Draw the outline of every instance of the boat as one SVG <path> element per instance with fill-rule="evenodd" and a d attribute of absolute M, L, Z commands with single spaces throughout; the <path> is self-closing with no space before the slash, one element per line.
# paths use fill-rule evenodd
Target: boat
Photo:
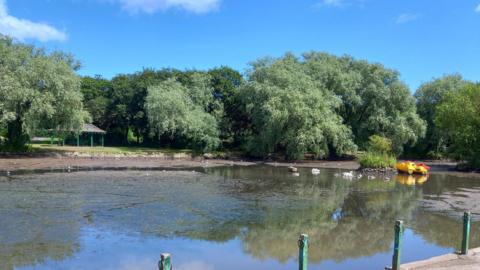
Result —
<path fill-rule="evenodd" d="M 424 167 L 428 172 L 431 168 L 424 163 L 416 163 L 416 166 L 420 166 Z"/>
<path fill-rule="evenodd" d="M 406 162 L 398 162 L 395 167 L 398 171 L 402 173 L 413 174 L 419 174 L 426 175 L 430 169 L 431 168 L 426 165 L 422 163 L 416 164 L 414 162 L 408 161 L 404 161 Z"/>
<path fill-rule="evenodd" d="M 396 169 L 400 172 L 409 174 L 413 174 L 413 171 L 414 173 L 416 167 L 415 163 L 407 161 L 408 162 L 400 162 L 396 163 Z"/>
<path fill-rule="evenodd" d="M 423 166 L 420 165 L 416 164 L 415 164 L 415 169 L 414 173 L 418 174 L 425 175 L 428 173 L 428 169 L 425 166 L 427 165 Z"/>

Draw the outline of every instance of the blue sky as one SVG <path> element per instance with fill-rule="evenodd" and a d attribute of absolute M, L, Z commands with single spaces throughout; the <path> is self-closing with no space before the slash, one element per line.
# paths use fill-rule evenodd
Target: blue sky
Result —
<path fill-rule="evenodd" d="M 348 54 L 358 58 L 381 63 L 400 72 L 402 78 L 414 91 L 421 83 L 444 74 L 458 72 L 468 79 L 480 81 L 480 0 L 305 0 L 301 1 L 287 0 L 0 0 L 0 33 L 9 34 L 20 40 L 53 49 L 58 49 L 73 53 L 84 64 L 79 74 L 86 75 L 99 74 L 109 78 L 119 73 L 126 73 L 138 71 L 145 67 L 161 68 L 165 67 L 206 69 L 222 65 L 227 65 L 244 72 L 249 62 L 263 56 L 280 56 L 288 51 L 299 53 L 311 50 L 323 51 L 339 55 Z"/>

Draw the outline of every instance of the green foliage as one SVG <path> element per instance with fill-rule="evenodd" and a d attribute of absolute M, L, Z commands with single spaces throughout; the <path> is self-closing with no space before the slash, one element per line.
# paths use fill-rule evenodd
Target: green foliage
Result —
<path fill-rule="evenodd" d="M 396 159 L 394 155 L 384 153 L 372 152 L 368 151 L 360 155 L 359 160 L 360 166 L 363 168 L 392 168 L 394 167 L 396 163 Z"/>
<path fill-rule="evenodd" d="M 79 65 L 72 56 L 56 52 L 48 54 L 43 51 L 4 39 L 1 44 L 0 55 L 5 60 L 1 62 L 1 93 L 9 97 L 0 101 L 0 130 L 7 130 L 7 141 L 18 140 L 21 146 L 33 131 L 42 128 L 61 130 L 78 130 L 87 116 L 82 106 L 82 93 L 84 97 L 83 105 L 90 114 L 94 123 L 107 131 L 106 141 L 113 144 L 126 145 L 133 143 L 153 146 L 190 147 L 203 151 L 210 151 L 222 146 L 232 148 L 242 146 L 252 156 L 265 157 L 275 154 L 283 154 L 289 159 L 302 159 L 307 152 L 319 158 L 354 154 L 357 148 L 369 148 L 369 137 L 376 134 L 389 139 L 373 137 L 375 147 L 388 147 L 382 144 L 388 142 L 395 153 L 401 153 L 404 146 L 413 144 L 425 134 L 425 123 L 416 112 L 415 100 L 405 85 L 400 81 L 398 72 L 386 68 L 379 64 L 373 64 L 346 56 L 340 57 L 318 52 L 309 52 L 298 58 L 291 54 L 278 58 L 264 58 L 253 63 L 246 82 L 240 73 L 228 67 L 219 67 L 205 72 L 192 70 L 182 71 L 171 69 L 154 70 L 148 69 L 132 74 L 119 74 L 109 81 L 99 76 L 79 78 L 74 74 Z M 426 94 L 419 90 L 419 103 Z M 377 149 L 373 152 L 391 152 Z"/>
<path fill-rule="evenodd" d="M 435 124 L 441 134 L 447 139 L 448 145 L 448 153 L 454 158 L 461 161 L 467 161 L 470 168 L 480 169 L 480 84 L 471 84 L 457 91 L 451 91 L 444 96 L 443 101 L 436 107 Z"/>
<path fill-rule="evenodd" d="M 355 143 L 361 147 L 366 147 L 365 143 L 371 135 L 379 134 L 392 140 L 393 147 L 396 153 L 401 153 L 405 145 L 411 145 L 424 136 L 426 127 L 425 123 L 416 112 L 415 100 L 406 85 L 399 80 L 399 72 L 387 69 L 380 64 L 372 64 L 365 61 L 356 60 L 349 56 L 337 57 L 329 54 L 316 52 L 310 52 L 303 55 L 306 73 L 314 78 L 317 83 L 322 85 L 340 99 L 340 104 L 336 108 L 337 113 L 341 116 L 345 124 L 353 131 Z"/>
<path fill-rule="evenodd" d="M 427 127 L 425 139 L 420 140 L 412 151 L 418 155 L 426 155 L 431 158 L 441 158 L 446 152 L 446 147 L 447 147 L 445 138 L 439 133 L 434 120 L 436 116 L 437 106 L 443 101 L 446 94 L 460 90 L 468 84 L 460 75 L 456 74 L 452 75 L 446 75 L 440 78 L 435 79 L 429 82 L 422 84 L 416 92 L 415 96 L 417 100 L 417 110 L 421 118 L 427 122 Z"/>
<path fill-rule="evenodd" d="M 395 167 L 396 159 L 392 152 L 392 142 L 390 139 L 377 135 L 371 135 L 369 139 L 367 151 L 359 156 L 359 162 L 362 168 L 382 168 Z"/>
<path fill-rule="evenodd" d="M 249 81 L 245 84 L 240 93 L 242 102 L 246 112 L 250 117 L 252 126 L 247 141 L 246 148 L 254 156 L 265 156 L 278 152 L 284 152 L 288 159 L 301 159 L 305 153 L 310 152 L 319 158 L 335 155 L 341 156 L 355 151 L 356 147 L 352 140 L 352 135 L 350 129 L 342 123 L 341 117 L 336 114 L 335 110 L 339 105 L 339 100 L 328 92 L 325 88 L 306 73 L 300 61 L 291 54 L 289 54 L 279 59 L 262 59 L 252 64 L 252 69 L 249 75 Z"/>
<path fill-rule="evenodd" d="M 47 53 L 41 49 L 15 42 L 8 38 L 0 37 L 0 97 L 0 123 L 7 131 L 7 143 L 11 149 L 24 149 L 29 136 L 39 129 L 52 129 L 59 133 L 66 133 L 72 130 L 78 131 L 89 117 L 87 112 L 83 110 L 82 97 L 80 90 L 80 81 L 74 69 L 78 68 L 78 64 L 70 55 L 66 55 L 59 52 Z"/>
<path fill-rule="evenodd" d="M 368 147 L 367 150 L 371 152 L 381 153 L 384 154 L 391 154 L 392 152 L 392 142 L 390 139 L 377 135 L 373 135 L 369 137 Z"/>
<path fill-rule="evenodd" d="M 211 85 L 214 91 L 214 97 L 223 104 L 223 115 L 217 118 L 219 121 L 221 136 L 223 141 L 231 146 L 239 145 L 242 139 L 243 133 L 247 124 L 245 121 L 246 116 L 242 112 L 240 104 L 238 101 L 238 91 L 240 87 L 245 82 L 242 76 L 239 72 L 228 67 L 222 66 L 223 67 L 213 69 L 208 71 L 208 74 L 211 78 Z"/>
<path fill-rule="evenodd" d="M 85 108 L 90 114 L 92 118 L 93 124 L 94 124 L 100 127 L 105 127 L 105 117 L 107 108 L 109 103 L 109 99 L 107 96 L 108 91 L 112 88 L 111 82 L 99 76 L 92 77 L 83 77 L 81 80 L 81 91 L 83 95 L 84 99 L 84 104 Z"/>
<path fill-rule="evenodd" d="M 150 125 L 154 134 L 160 139 L 162 135 L 167 135 L 171 138 L 180 137 L 188 141 L 191 147 L 205 152 L 217 149 L 220 143 L 219 136 L 218 123 L 214 116 L 206 111 L 213 102 L 212 88 L 208 84 L 209 77 L 202 74 L 195 74 L 192 79 L 192 82 L 189 89 L 174 79 L 169 79 L 154 86 L 148 88 L 148 95 L 146 99 L 146 108 Z"/>

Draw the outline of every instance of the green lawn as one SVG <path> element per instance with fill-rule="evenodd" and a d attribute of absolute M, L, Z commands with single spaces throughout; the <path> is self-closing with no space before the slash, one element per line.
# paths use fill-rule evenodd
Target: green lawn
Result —
<path fill-rule="evenodd" d="M 151 148 L 143 147 L 127 146 L 111 147 L 113 146 L 103 147 L 99 146 L 95 147 L 88 147 L 84 146 L 80 147 L 72 146 L 64 146 L 45 144 L 30 144 L 31 148 L 33 152 L 73 152 L 93 154 L 135 154 L 139 155 L 158 154 L 181 154 L 179 153 L 188 154 L 193 154 L 194 151 L 186 149 Z"/>

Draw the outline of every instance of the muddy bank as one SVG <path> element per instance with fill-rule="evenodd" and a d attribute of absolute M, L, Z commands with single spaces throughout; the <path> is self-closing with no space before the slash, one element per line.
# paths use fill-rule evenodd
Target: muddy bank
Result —
<path fill-rule="evenodd" d="M 25 156 L 0 157 L 0 171 L 8 172 L 35 170 L 54 170 L 70 168 L 83 169 L 134 168 L 181 168 L 204 167 L 227 166 L 247 166 L 264 164 L 272 166 L 286 167 L 290 166 L 316 168 L 332 168 L 348 170 L 355 170 L 359 168 L 359 164 L 355 161 L 314 161 L 296 162 L 292 163 L 288 162 L 270 162 L 246 160 L 207 159 L 199 157 L 195 158 L 176 158 L 168 159 L 156 157 L 81 157 L 63 156 L 60 155 L 56 156 L 46 156 L 42 157 L 36 156 L 31 157 Z"/>
<path fill-rule="evenodd" d="M 0 158 L 0 171 L 8 171 L 12 172 L 16 171 L 37 170 L 54 170 L 70 168 L 80 169 L 84 169 L 133 168 L 180 168 L 199 167 L 235 165 L 244 166 L 254 165 L 254 162 L 240 161 L 218 160 L 192 159 L 169 159 L 146 157 L 148 158 L 134 158 L 130 157 L 114 158 L 110 157 L 100 158 L 67 157 L 61 156 L 59 157 L 28 157 Z"/>
<path fill-rule="evenodd" d="M 287 167 L 291 166 L 309 168 L 326 168 L 344 170 L 357 170 L 361 167 L 357 161 L 315 161 L 283 162 L 246 160 L 238 159 L 233 160 L 223 159 L 209 159 L 202 157 L 191 158 L 187 157 L 172 158 L 144 156 L 130 157 L 132 156 L 123 156 L 85 157 L 57 155 L 37 156 L 18 156 L 0 157 L 0 172 L 31 171 L 42 170 L 85 169 L 139 169 L 172 168 L 216 167 L 221 166 L 249 166 L 262 164 L 277 167 Z M 452 162 L 428 161 L 422 161 L 431 166 L 431 174 L 438 174 L 438 173 L 462 177 L 471 177 L 480 178 L 480 173 L 468 173 L 455 171 L 456 164 Z"/>

